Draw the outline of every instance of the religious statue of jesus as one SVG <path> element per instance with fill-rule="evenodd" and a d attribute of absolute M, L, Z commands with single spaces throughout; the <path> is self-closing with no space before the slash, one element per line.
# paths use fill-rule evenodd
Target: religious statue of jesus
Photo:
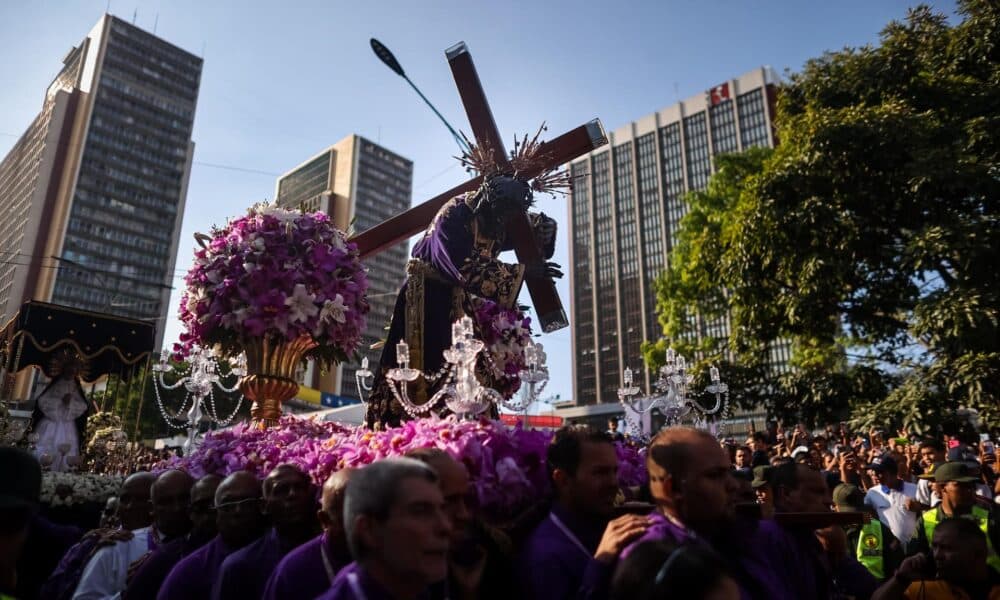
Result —
<path fill-rule="evenodd" d="M 517 300 L 525 276 L 562 277 L 559 266 L 552 262 L 530 265 L 504 263 L 497 258 L 500 253 L 514 248 L 506 226 L 510 218 L 529 210 L 533 202 L 532 185 L 511 173 L 494 173 L 485 178 L 478 190 L 454 198 L 443 206 L 413 249 L 407 268 L 407 278 L 400 290 L 374 382 L 366 419 L 368 426 L 396 426 L 406 416 L 403 407 L 395 400 L 384 371 L 396 367 L 396 344 L 404 339 L 410 347 L 410 366 L 429 374 L 437 372 L 444 364 L 443 351 L 450 346 L 451 324 L 465 314 L 475 319 L 476 302 L 480 299 L 492 300 L 504 308 L 517 308 Z M 555 248 L 556 222 L 543 213 L 528 212 L 535 238 L 546 259 L 551 258 Z M 417 405 L 426 402 L 446 379 L 431 383 L 421 377 L 412 386 L 411 397 Z M 476 368 L 481 384 L 494 387 L 490 369 Z"/>

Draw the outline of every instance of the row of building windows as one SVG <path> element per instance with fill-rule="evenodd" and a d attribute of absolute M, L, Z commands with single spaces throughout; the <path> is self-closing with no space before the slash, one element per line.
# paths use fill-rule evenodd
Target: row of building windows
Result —
<path fill-rule="evenodd" d="M 168 252 L 169 248 L 168 244 L 149 239 L 145 236 L 136 235 L 123 230 L 117 227 L 108 227 L 99 223 L 95 223 L 74 216 L 70 221 L 68 230 L 75 233 L 96 236 L 108 241 L 114 241 L 129 246 L 132 250 L 141 252 L 164 253 Z"/>
<path fill-rule="evenodd" d="M 589 160 L 570 164 L 574 185 L 572 202 L 575 339 L 577 352 L 576 387 L 577 402 L 585 404 L 610 398 L 619 384 L 619 344 L 624 361 L 634 367 L 642 363 L 639 348 L 643 337 L 654 339 L 662 330 L 655 313 L 656 297 L 654 284 L 665 267 L 665 256 L 674 245 L 681 220 L 688 211 L 682 196 L 688 191 L 704 189 L 713 170 L 712 156 L 757 145 L 770 146 L 764 90 L 758 89 L 717 104 L 609 150 L 593 154 Z M 726 338 L 730 327 L 728 315 L 708 320 L 689 314 L 693 339 L 699 334 Z M 592 281 L 591 261 L 596 261 L 596 280 Z M 612 163 L 613 179 L 609 182 L 609 159 Z M 614 231 L 609 225 L 614 214 Z M 594 389 L 599 375 L 600 389 Z"/>
<path fill-rule="evenodd" d="M 146 92 L 132 84 L 120 80 L 109 71 L 104 73 L 101 78 L 101 85 L 106 86 L 119 92 L 123 95 L 159 110 L 179 117 L 188 121 L 193 120 L 194 112 L 192 107 L 182 106 L 166 100 L 160 96 Z"/>
<path fill-rule="evenodd" d="M 166 152 L 161 148 L 154 149 L 135 143 L 128 143 L 120 137 L 105 133 L 103 122 L 99 118 L 95 118 L 87 142 L 98 142 L 108 153 L 122 153 L 117 155 L 122 161 L 124 156 L 139 158 L 146 162 L 154 164 L 163 169 L 162 176 L 180 178 L 184 168 L 186 156 L 185 149 L 177 147 L 174 152 Z"/>
<path fill-rule="evenodd" d="M 89 239 L 73 235 L 66 235 L 64 246 L 66 251 L 91 254 L 100 259 L 118 261 L 125 263 L 130 263 L 140 267 L 147 267 L 156 269 L 166 273 L 166 267 L 169 257 L 165 255 L 159 256 L 153 256 L 142 253 L 137 253 L 133 249 L 114 244 L 105 243 L 99 240 Z"/>
<path fill-rule="evenodd" d="M 593 403 L 596 398 L 596 366 L 594 348 L 595 339 L 594 334 L 591 269 L 592 235 L 590 224 L 590 196 L 589 165 L 580 163 L 571 164 L 570 173 L 574 185 L 572 197 L 573 241 L 573 287 L 574 301 L 573 305 L 575 336 L 577 351 L 575 359 L 576 386 L 578 401 L 582 403 Z"/>
<path fill-rule="evenodd" d="M 111 51 L 131 64 L 142 65 L 147 69 L 142 72 L 149 84 L 163 86 L 182 91 L 198 87 L 202 66 L 202 60 L 138 29 L 130 32 L 124 30 L 119 23 L 114 23 L 108 44 Z"/>
<path fill-rule="evenodd" d="M 110 114 L 118 115 L 122 121 L 129 125 L 136 123 L 142 123 L 153 130 L 159 132 L 168 132 L 172 131 L 176 133 L 178 141 L 182 140 L 186 141 L 190 136 L 193 121 L 189 118 L 175 117 L 156 110 L 123 94 L 111 88 L 101 87 L 98 93 L 99 102 L 108 104 L 111 109 Z"/>
<path fill-rule="evenodd" d="M 713 155 L 736 152 L 739 150 L 736 127 L 736 120 L 734 112 L 735 105 L 731 99 L 727 99 L 709 108 L 709 118 L 711 126 L 712 147 Z"/>

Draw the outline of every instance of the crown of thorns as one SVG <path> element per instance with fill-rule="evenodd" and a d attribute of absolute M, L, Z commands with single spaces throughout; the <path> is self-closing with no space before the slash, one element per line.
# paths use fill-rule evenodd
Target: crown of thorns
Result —
<path fill-rule="evenodd" d="M 499 164 L 495 156 L 496 151 L 486 142 L 479 144 L 471 142 L 463 132 L 462 137 L 470 149 L 457 158 L 468 171 L 475 171 L 487 179 L 496 175 L 505 174 L 527 181 L 521 174 L 541 170 L 540 174 L 530 180 L 529 185 L 533 192 L 567 195 L 571 188 L 571 178 L 566 170 L 559 167 L 540 168 L 551 161 L 551 154 L 545 150 L 544 142 L 539 141 L 539 137 L 547 128 L 544 121 L 532 138 L 526 134 L 520 139 L 515 136 L 514 149 L 509 153 L 509 166 Z"/>

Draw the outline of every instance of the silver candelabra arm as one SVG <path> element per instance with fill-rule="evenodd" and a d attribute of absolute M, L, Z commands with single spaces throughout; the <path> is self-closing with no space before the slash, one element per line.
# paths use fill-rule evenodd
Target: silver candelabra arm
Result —
<path fill-rule="evenodd" d="M 366 393 L 371 391 L 374 383 L 374 374 L 369 368 L 369 361 L 367 357 L 363 357 L 361 364 L 361 368 L 355 372 L 357 390 L 362 403 L 367 404 Z"/>

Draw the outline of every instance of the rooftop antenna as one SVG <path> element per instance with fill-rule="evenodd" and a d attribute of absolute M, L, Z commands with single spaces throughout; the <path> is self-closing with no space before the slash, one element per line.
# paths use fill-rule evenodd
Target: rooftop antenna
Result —
<path fill-rule="evenodd" d="M 132 23 L 134 25 L 136 24 L 137 16 L 137 6 L 134 10 L 133 18 Z"/>
<path fill-rule="evenodd" d="M 152 29 L 153 34 L 155 34 L 157 30 L 158 22 L 158 13 L 156 13 L 156 17 L 155 15 L 153 30 Z"/>
<path fill-rule="evenodd" d="M 106 10 L 106 14 L 110 14 L 110 8 L 111 0 L 107 0 Z"/>

